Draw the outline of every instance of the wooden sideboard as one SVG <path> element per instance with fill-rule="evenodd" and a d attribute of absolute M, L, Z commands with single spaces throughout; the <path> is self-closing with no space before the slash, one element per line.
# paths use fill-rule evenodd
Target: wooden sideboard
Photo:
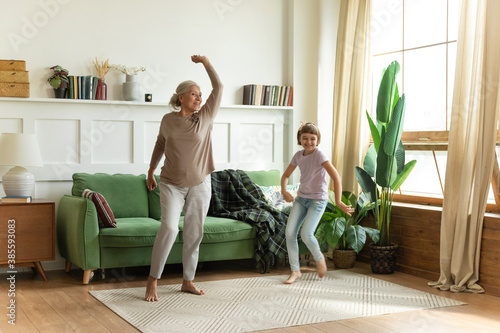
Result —
<path fill-rule="evenodd" d="M 55 260 L 55 202 L 40 199 L 36 199 L 30 203 L 0 203 L 0 267 L 6 267 L 11 271 L 15 271 L 17 267 L 23 267 L 27 266 L 31 267 L 39 273 L 46 282 L 47 278 L 40 262 L 45 261 Z"/>

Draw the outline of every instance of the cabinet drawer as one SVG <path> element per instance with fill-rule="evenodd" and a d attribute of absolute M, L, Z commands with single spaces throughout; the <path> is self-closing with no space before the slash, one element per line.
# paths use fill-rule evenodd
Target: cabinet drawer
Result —
<path fill-rule="evenodd" d="M 15 259 L 16 263 L 37 261 L 55 260 L 54 204 L 0 204 L 0 263 L 6 263 L 8 259 L 8 234 L 15 234 Z M 9 221 L 14 219 L 15 223 Z"/>

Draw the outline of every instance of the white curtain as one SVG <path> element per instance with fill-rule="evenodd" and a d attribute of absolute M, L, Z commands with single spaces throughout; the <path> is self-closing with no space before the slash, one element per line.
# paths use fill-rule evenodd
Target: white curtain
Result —
<path fill-rule="evenodd" d="M 477 284 L 479 277 L 479 263 L 483 221 L 495 157 L 496 126 L 498 118 L 498 88 L 500 51 L 498 33 L 500 26 L 497 22 L 500 15 L 500 1 L 476 0 L 463 0 L 460 13 L 459 34 L 457 45 L 457 57 L 448 150 L 441 229 L 440 258 L 440 277 L 438 281 L 429 283 L 432 287 L 455 292 L 484 292 L 483 288 Z"/>
<path fill-rule="evenodd" d="M 367 121 L 365 114 L 371 97 L 369 85 L 370 81 L 370 46 L 371 0 L 341 0 L 337 40 L 334 87 L 332 140 L 332 161 L 342 178 L 342 189 L 358 194 L 358 185 L 355 173 L 355 166 L 362 166 L 363 154 L 368 144 L 368 127 L 364 125 Z"/>

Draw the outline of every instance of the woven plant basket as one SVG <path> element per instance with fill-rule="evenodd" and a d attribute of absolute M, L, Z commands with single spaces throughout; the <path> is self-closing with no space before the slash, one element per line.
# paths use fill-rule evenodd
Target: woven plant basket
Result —
<path fill-rule="evenodd" d="M 29 83 L 6 83 L 0 82 L 0 97 L 24 97 L 26 98 L 30 96 L 30 92 Z"/>
<path fill-rule="evenodd" d="M 334 250 L 332 259 L 334 264 L 335 268 L 342 269 L 352 268 L 354 266 L 356 259 L 356 253 L 354 250 L 350 249 L 351 250 Z"/>
<path fill-rule="evenodd" d="M 380 274 L 393 274 L 395 269 L 396 264 L 397 252 L 398 245 L 384 246 L 378 246 L 372 243 L 370 246 L 370 259 L 371 269 L 373 273 Z"/>

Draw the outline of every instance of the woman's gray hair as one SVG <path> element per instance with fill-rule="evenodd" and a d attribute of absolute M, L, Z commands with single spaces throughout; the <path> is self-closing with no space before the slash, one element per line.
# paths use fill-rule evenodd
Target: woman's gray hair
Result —
<path fill-rule="evenodd" d="M 199 85 L 195 82 L 191 80 L 187 80 L 182 82 L 177 86 L 176 91 L 172 96 L 169 103 L 170 108 L 174 110 L 179 110 L 181 106 L 180 100 L 179 99 L 179 95 L 182 95 L 188 92 L 188 91 L 191 86 L 195 86 L 199 87 Z"/>

